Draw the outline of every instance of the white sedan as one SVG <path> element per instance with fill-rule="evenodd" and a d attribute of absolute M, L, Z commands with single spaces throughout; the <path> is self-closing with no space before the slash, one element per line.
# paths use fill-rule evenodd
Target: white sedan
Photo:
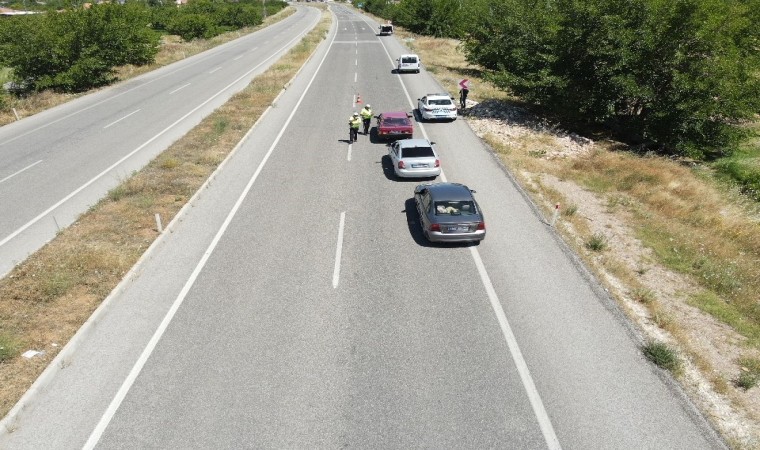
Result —
<path fill-rule="evenodd" d="M 440 175 L 441 171 L 440 164 L 440 160 L 434 149 L 434 144 L 425 139 L 404 139 L 395 142 L 389 145 L 389 156 L 396 176 L 403 178 L 434 178 Z"/>
<path fill-rule="evenodd" d="M 455 120 L 457 117 L 457 107 L 453 100 L 455 100 L 447 94 L 429 94 L 417 100 L 418 102 L 418 110 L 422 120 L 441 119 Z"/>

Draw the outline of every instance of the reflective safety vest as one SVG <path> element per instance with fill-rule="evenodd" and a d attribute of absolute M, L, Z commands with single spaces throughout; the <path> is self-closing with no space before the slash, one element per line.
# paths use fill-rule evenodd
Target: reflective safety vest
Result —
<path fill-rule="evenodd" d="M 358 129 L 362 123 L 361 119 L 358 117 L 351 116 L 349 119 L 349 124 L 351 128 L 353 128 Z"/>
<path fill-rule="evenodd" d="M 360 112 L 361 117 L 364 119 L 371 119 L 372 115 L 372 110 L 368 108 L 364 107 Z"/>

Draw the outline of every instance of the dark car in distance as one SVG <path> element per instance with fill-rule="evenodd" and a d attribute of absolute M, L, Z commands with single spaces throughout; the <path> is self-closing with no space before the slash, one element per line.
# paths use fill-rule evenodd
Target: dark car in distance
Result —
<path fill-rule="evenodd" d="M 377 115 L 377 137 L 384 140 L 391 139 L 397 139 L 412 138 L 413 134 L 413 126 L 409 113 L 401 111 L 395 112 L 387 112 Z"/>

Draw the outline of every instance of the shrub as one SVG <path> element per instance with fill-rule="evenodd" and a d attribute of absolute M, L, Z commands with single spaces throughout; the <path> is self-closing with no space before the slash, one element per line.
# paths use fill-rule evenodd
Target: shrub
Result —
<path fill-rule="evenodd" d="M 605 250 L 607 248 L 607 244 L 606 237 L 600 233 L 596 233 L 587 239 L 585 243 L 585 247 L 590 250 L 598 252 Z"/>
<path fill-rule="evenodd" d="M 756 386 L 760 377 L 760 360 L 753 358 L 744 357 L 739 359 L 739 363 L 741 371 L 735 382 L 736 386 L 746 390 L 748 390 Z"/>
<path fill-rule="evenodd" d="M 662 368 L 675 373 L 678 372 L 681 366 L 681 362 L 676 352 L 664 343 L 657 341 L 653 341 L 646 344 L 643 349 L 645 356 L 656 365 Z"/>
<path fill-rule="evenodd" d="M 81 91 L 112 82 L 114 66 L 126 64 L 142 65 L 153 61 L 160 37 L 147 27 L 150 17 L 145 6 L 134 4 L 121 5 L 113 4 L 99 4 L 88 9 L 49 14 L 17 17 L 2 21 L 0 28 L 0 47 L 3 63 L 12 68 L 15 82 L 31 90 L 50 89 L 67 92 Z"/>
<path fill-rule="evenodd" d="M 167 26 L 167 32 L 178 35 L 186 41 L 202 38 L 210 38 L 216 35 L 218 31 L 216 25 L 208 16 L 194 13 L 187 14 L 181 14 L 172 19 Z"/>

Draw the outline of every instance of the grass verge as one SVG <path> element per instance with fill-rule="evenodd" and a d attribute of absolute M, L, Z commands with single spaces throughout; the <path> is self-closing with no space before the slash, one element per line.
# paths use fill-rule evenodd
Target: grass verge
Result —
<path fill-rule="evenodd" d="M 0 382 L 0 417 L 5 415 L 63 346 L 67 342 L 118 283 L 158 235 L 154 219 L 157 212 L 167 224 L 241 139 L 327 35 L 331 20 L 329 12 L 324 8 L 318 26 L 268 70 L 254 79 L 246 89 L 236 95 L 144 168 L 116 188 L 52 241 L 18 266 L 0 282 Z M 45 350 L 45 355 L 28 360 L 18 354 L 25 349 Z"/>

